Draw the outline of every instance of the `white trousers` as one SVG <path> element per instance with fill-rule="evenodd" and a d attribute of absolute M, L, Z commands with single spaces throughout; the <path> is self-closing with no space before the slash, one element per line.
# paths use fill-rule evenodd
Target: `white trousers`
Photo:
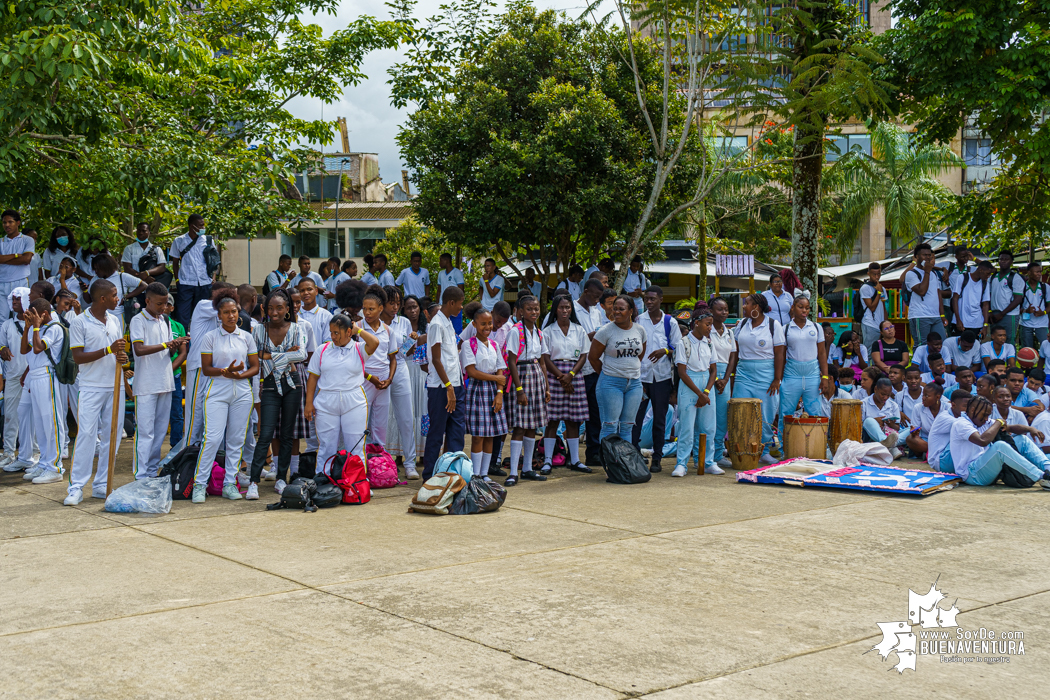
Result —
<path fill-rule="evenodd" d="M 166 436 L 170 415 L 173 392 L 158 393 L 136 396 L 135 401 L 136 424 L 134 470 L 136 479 L 140 479 L 157 476 L 163 443 Z"/>
<path fill-rule="evenodd" d="M 217 452 L 225 443 L 225 472 L 224 485 L 234 484 L 242 456 L 245 436 L 253 406 L 253 397 L 249 380 L 224 380 L 220 382 L 202 375 L 204 397 L 202 413 L 203 429 L 203 438 L 196 468 L 195 481 L 199 484 L 207 484 Z"/>
<path fill-rule="evenodd" d="M 20 383 L 20 377 L 8 377 L 5 384 L 4 395 L 4 440 L 5 452 L 12 454 L 16 453 L 16 444 L 18 459 L 27 462 L 33 462 L 33 454 L 37 444 L 33 428 L 33 412 L 31 402 L 28 395 Z M 20 404 L 24 398 L 25 405 Z"/>
<path fill-rule="evenodd" d="M 326 473 L 330 473 L 329 460 L 337 453 L 341 442 L 347 450 L 352 450 L 365 462 L 364 444 L 361 440 L 369 421 L 370 407 L 366 392 L 362 387 L 351 391 L 319 391 L 314 398 L 314 407 L 316 412 L 315 425 L 319 441 L 318 458 L 318 467 Z"/>
<path fill-rule="evenodd" d="M 28 277 L 19 280 L 8 282 L 0 282 L 0 324 L 4 320 L 8 319 L 12 310 L 8 302 L 8 296 L 16 287 L 29 287 L 29 282 Z"/>
<path fill-rule="evenodd" d="M 390 407 L 394 414 L 400 439 L 400 444 L 403 455 L 403 462 L 407 465 L 414 464 L 417 458 L 414 431 L 413 392 L 408 369 L 402 362 L 395 373 L 393 381 L 388 390 L 390 397 Z"/>
<path fill-rule="evenodd" d="M 74 489 L 83 489 L 91 478 L 92 464 L 97 453 L 97 468 L 92 487 L 92 491 L 104 491 L 107 487 L 114 393 L 111 388 L 83 387 L 79 396 L 77 420 L 78 433 L 74 442 L 68 490 L 71 494 Z M 124 414 L 124 392 L 122 386 L 118 398 L 118 420 L 122 425 Z M 120 436 L 118 432 L 117 440 L 119 445 Z"/>
<path fill-rule="evenodd" d="M 209 378 L 205 377 L 199 368 L 187 371 L 187 383 L 185 389 L 185 412 L 184 429 L 189 438 L 184 443 L 190 445 L 200 443 L 204 432 L 203 411 L 204 400 Z"/>
<path fill-rule="evenodd" d="M 32 407 L 33 425 L 40 452 L 38 465 L 49 471 L 64 473 L 61 457 L 61 446 L 65 439 L 66 429 L 64 415 L 59 420 L 59 410 L 60 395 L 59 384 L 50 367 L 30 371 L 26 379 L 26 386 Z M 95 430 L 88 433 L 94 436 Z"/>
<path fill-rule="evenodd" d="M 363 384 L 368 406 L 368 425 L 370 433 L 367 441 L 372 444 L 376 444 L 386 447 L 387 423 L 389 418 L 390 396 L 390 387 L 381 391 L 376 389 L 374 385 L 367 381 Z M 348 448 L 353 446 L 353 442 L 345 444 Z"/>
<path fill-rule="evenodd" d="M 79 394 L 79 375 L 72 385 L 59 384 L 61 400 L 60 405 L 70 409 L 75 419 L 78 418 Z M 65 452 L 69 442 L 68 430 L 63 446 L 63 452 Z"/>
<path fill-rule="evenodd" d="M 257 444 L 257 437 L 256 435 L 258 423 L 258 414 L 253 403 L 252 409 L 249 414 L 249 420 L 242 451 L 242 459 L 249 463 L 249 469 Z"/>

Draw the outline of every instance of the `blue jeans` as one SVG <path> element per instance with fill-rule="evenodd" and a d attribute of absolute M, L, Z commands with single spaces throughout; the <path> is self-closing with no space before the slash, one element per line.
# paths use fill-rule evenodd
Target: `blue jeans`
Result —
<path fill-rule="evenodd" d="M 713 447 L 709 442 L 708 449 L 713 451 L 712 459 L 717 462 L 725 457 L 725 448 L 724 444 L 727 433 L 728 404 L 731 394 L 731 389 L 728 383 L 725 388 L 720 394 L 716 389 L 712 389 L 712 395 L 715 399 L 716 424 Z M 728 367 L 727 363 L 717 363 L 718 378 L 725 378 Z"/>
<path fill-rule="evenodd" d="M 1004 442 L 995 442 L 982 455 L 969 465 L 969 474 L 964 480 L 966 484 L 984 486 L 990 485 L 996 481 L 1003 469 L 1012 469 L 1036 481 L 1042 479 L 1043 475 L 1042 471 Z"/>
<path fill-rule="evenodd" d="M 642 397 L 642 386 L 639 378 L 628 379 L 609 376 L 603 372 L 598 380 L 595 393 L 598 401 L 602 425 L 600 440 L 610 435 L 617 435 L 630 443 L 637 411 Z"/>
<path fill-rule="evenodd" d="M 447 432 L 449 451 L 454 452 L 462 451 L 464 447 L 465 421 L 465 405 L 466 391 L 463 386 L 454 387 L 456 406 L 453 413 L 447 412 L 447 390 L 443 387 L 432 388 L 427 386 L 429 425 L 425 446 L 423 480 L 432 477 L 434 466 L 441 455 Z"/>
<path fill-rule="evenodd" d="M 820 384 L 821 378 L 818 360 L 803 362 L 787 358 L 785 366 L 784 376 L 780 389 L 780 414 L 779 433 L 783 442 L 784 430 L 784 415 L 793 415 L 801 397 L 805 412 L 812 416 L 822 415 L 822 409 L 820 399 Z"/>
<path fill-rule="evenodd" d="M 772 443 L 772 428 L 775 420 L 779 402 L 776 394 L 770 396 L 767 392 L 774 379 L 774 362 L 770 360 L 738 360 L 732 398 L 743 398 L 762 399 L 762 430 L 763 454 L 768 456 Z"/>
<path fill-rule="evenodd" d="M 1021 340 L 1020 341 L 1021 346 L 1034 348 L 1038 351 L 1043 341 L 1047 340 L 1048 334 L 1048 327 L 1034 328 L 1028 327 L 1021 325 L 1019 331 Z"/>
<path fill-rule="evenodd" d="M 678 408 L 679 416 L 676 467 L 686 467 L 691 454 L 699 458 L 699 450 L 693 447 L 699 443 L 699 434 L 706 434 L 705 469 L 714 466 L 714 437 L 716 425 L 715 406 L 713 401 L 707 405 L 700 407 L 696 406 L 698 398 L 684 381 L 679 383 L 678 400 Z M 701 391 L 705 388 L 709 378 L 709 371 L 695 372 L 689 370 L 688 375 Z M 707 396 L 714 399 L 713 393 Z"/>
<path fill-rule="evenodd" d="M 173 449 L 182 438 L 184 430 L 184 408 L 183 403 L 184 389 L 182 385 L 181 376 L 175 378 L 175 387 L 172 399 L 170 413 L 170 445 Z"/>

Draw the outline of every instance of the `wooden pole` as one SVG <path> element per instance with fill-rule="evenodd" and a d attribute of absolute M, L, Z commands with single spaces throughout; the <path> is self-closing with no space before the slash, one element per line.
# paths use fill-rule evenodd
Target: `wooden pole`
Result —
<path fill-rule="evenodd" d="M 120 402 L 123 377 L 123 368 L 118 358 L 114 354 L 115 366 L 114 393 L 110 432 L 109 455 L 107 477 L 107 498 L 113 488 L 114 468 L 115 456 L 117 447 L 118 411 Z"/>
<path fill-rule="evenodd" d="M 699 450 L 696 458 L 697 470 L 697 475 L 705 475 L 706 450 L 707 449 L 706 442 L 707 433 L 701 433 L 699 436 Z"/>

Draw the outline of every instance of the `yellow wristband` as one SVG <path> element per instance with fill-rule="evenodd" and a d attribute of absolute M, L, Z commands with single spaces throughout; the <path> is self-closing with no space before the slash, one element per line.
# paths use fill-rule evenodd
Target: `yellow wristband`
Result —
<path fill-rule="evenodd" d="M 105 349 L 104 356 L 107 356 L 111 354 L 112 352 L 111 347 L 106 347 Z"/>
<path fill-rule="evenodd" d="M 709 388 L 705 388 L 703 391 L 704 394 L 706 394 L 710 393 L 710 389 Z"/>
<path fill-rule="evenodd" d="M 516 391 L 523 391 L 523 387 L 522 386 L 518 386 L 517 388 L 516 386 Z"/>
<path fill-rule="evenodd" d="M 574 377 L 576 376 L 574 371 L 571 371 L 569 372 L 570 376 Z"/>
<path fill-rule="evenodd" d="M 826 375 L 822 375 L 821 379 L 828 379 L 830 378 Z"/>
<path fill-rule="evenodd" d="M 371 381 L 373 378 L 371 374 L 367 374 L 366 372 L 366 380 Z"/>
<path fill-rule="evenodd" d="M 450 388 L 451 386 L 451 382 L 447 382 L 444 384 L 444 388 Z"/>
<path fill-rule="evenodd" d="M 503 394 L 503 390 L 502 389 L 498 389 L 497 392 L 497 394 Z"/>

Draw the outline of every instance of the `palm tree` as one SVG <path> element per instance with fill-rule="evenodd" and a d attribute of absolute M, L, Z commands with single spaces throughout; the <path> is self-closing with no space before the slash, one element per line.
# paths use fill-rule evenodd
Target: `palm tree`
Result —
<path fill-rule="evenodd" d="M 936 176 L 964 164 L 948 146 L 934 145 L 913 146 L 909 133 L 896 124 L 881 122 L 871 134 L 872 156 L 853 152 L 840 163 L 843 180 L 841 224 L 837 245 L 844 255 L 852 254 L 860 229 L 879 205 L 885 211 L 885 224 L 894 248 L 929 229 L 937 208 L 947 203 L 954 195 Z"/>

